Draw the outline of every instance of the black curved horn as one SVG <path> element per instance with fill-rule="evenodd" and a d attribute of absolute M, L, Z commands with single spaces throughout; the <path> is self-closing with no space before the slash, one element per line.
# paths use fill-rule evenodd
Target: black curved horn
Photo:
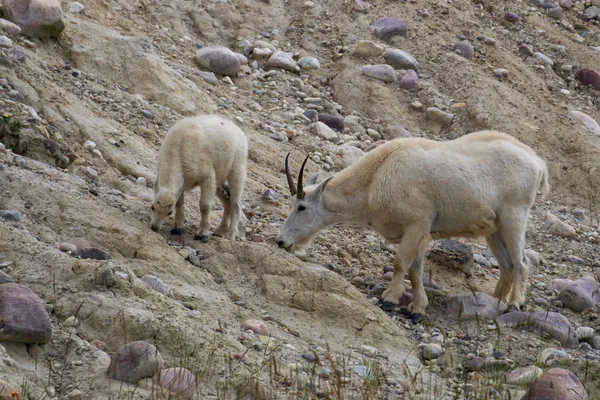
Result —
<path fill-rule="evenodd" d="M 285 170 L 289 188 L 290 191 L 292 196 L 296 194 L 296 189 L 294 185 L 293 179 L 289 170 L 288 161 L 288 159 L 290 155 L 290 153 L 288 153 L 285 159 Z"/>
<path fill-rule="evenodd" d="M 303 174 L 305 166 L 306 163 L 309 157 L 310 156 L 307 156 L 304 161 L 301 167 L 298 178 L 297 193 L 297 199 L 303 199 L 305 195 L 303 188 Z"/>

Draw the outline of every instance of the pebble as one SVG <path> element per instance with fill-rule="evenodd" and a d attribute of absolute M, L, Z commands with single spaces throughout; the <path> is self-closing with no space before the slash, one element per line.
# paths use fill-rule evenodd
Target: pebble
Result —
<path fill-rule="evenodd" d="M 542 63 L 548 65 L 553 66 L 554 64 L 553 60 L 551 58 L 540 52 L 536 52 L 532 55 L 536 58 Z"/>
<path fill-rule="evenodd" d="M 169 390 L 169 392 L 176 395 L 181 394 L 185 396 L 185 398 L 192 397 L 196 391 L 196 381 L 194 375 L 187 369 L 179 367 L 161 369 L 158 373 L 153 376 L 153 382 L 159 385 L 163 388 Z"/>
<path fill-rule="evenodd" d="M 144 275 L 141 279 L 147 286 L 166 296 L 172 296 L 172 290 L 170 286 L 166 284 L 159 278 L 153 275 Z"/>
<path fill-rule="evenodd" d="M 590 85 L 597 90 L 600 90 L 600 72 L 592 69 L 586 68 L 582 68 L 576 72 L 575 77 L 580 83 L 584 86 Z"/>
<path fill-rule="evenodd" d="M 422 351 L 423 358 L 426 360 L 436 359 L 440 357 L 444 354 L 444 351 L 441 345 L 437 343 L 428 343 L 423 346 Z"/>
<path fill-rule="evenodd" d="M 353 53 L 355 56 L 368 58 L 369 57 L 377 57 L 383 54 L 384 50 L 383 46 L 377 44 L 371 41 L 367 40 L 363 40 L 358 42 L 355 48 Z"/>
<path fill-rule="evenodd" d="M 281 68 L 290 71 L 295 71 L 300 70 L 296 63 L 293 59 L 293 55 L 291 52 L 277 51 L 271 55 L 267 62 L 267 66 L 275 68 Z"/>
<path fill-rule="evenodd" d="M 58 245 L 58 246 L 60 250 L 64 252 L 68 252 L 75 253 L 77 250 L 77 246 L 71 243 L 63 242 Z"/>
<path fill-rule="evenodd" d="M 345 127 L 345 122 L 343 117 L 339 115 L 325 114 L 318 114 L 318 121 L 322 122 L 332 129 L 339 132 L 343 132 Z"/>
<path fill-rule="evenodd" d="M 365 281 L 363 277 L 357 276 L 351 280 L 351 284 L 357 287 L 358 288 L 363 288 L 365 285 Z"/>
<path fill-rule="evenodd" d="M 13 43 L 11 39 L 3 35 L 1 36 L 0 37 L 0 47 L 9 48 L 13 46 Z"/>
<path fill-rule="evenodd" d="M 138 184 L 144 187 L 148 186 L 147 185 L 147 182 L 145 178 L 143 177 L 138 177 L 136 181 Z"/>
<path fill-rule="evenodd" d="M 78 2 L 72 2 L 68 4 L 68 11 L 71 13 L 78 13 L 82 12 L 85 8 L 86 7 L 82 4 Z"/>
<path fill-rule="evenodd" d="M 236 76 L 240 70 L 240 63 L 239 59 L 235 53 L 227 47 L 219 45 L 211 45 L 213 46 L 208 46 L 201 49 L 196 53 L 195 60 L 200 66 L 216 74 L 232 76 Z"/>
<path fill-rule="evenodd" d="M 309 362 L 313 362 L 314 363 L 317 359 L 317 358 L 314 352 L 306 352 L 301 355 L 302 358 Z"/>
<path fill-rule="evenodd" d="M 468 59 L 472 59 L 474 55 L 474 51 L 473 47 L 469 41 L 464 40 L 455 44 L 453 48 L 456 51 L 465 58 Z"/>
<path fill-rule="evenodd" d="M 516 13 L 512 12 L 506 12 L 504 16 L 504 19 L 509 22 L 516 22 L 520 20 L 520 18 Z"/>
<path fill-rule="evenodd" d="M 16 156 L 14 160 L 16 164 L 17 165 L 22 168 L 27 168 L 28 164 L 27 159 L 24 157 L 20 156 Z"/>
<path fill-rule="evenodd" d="M 474 372 L 482 371 L 485 365 L 483 358 L 479 357 L 475 357 L 473 358 L 468 360 L 466 364 L 466 367 L 467 371 Z"/>
<path fill-rule="evenodd" d="M 340 148 L 335 155 L 334 162 L 337 166 L 343 169 L 351 165 L 357 161 L 364 156 L 363 150 L 354 146 L 349 145 L 345 145 Z"/>
<path fill-rule="evenodd" d="M 213 72 L 205 71 L 198 71 L 197 70 L 196 75 L 203 79 L 205 81 L 212 84 L 217 84 L 219 81 L 215 74 Z"/>
<path fill-rule="evenodd" d="M 540 254 L 537 252 L 531 249 L 526 249 L 525 252 L 526 255 L 530 261 L 535 267 L 539 267 L 540 265 Z"/>
<path fill-rule="evenodd" d="M 480 265 L 484 267 L 489 268 L 491 267 L 491 263 L 490 262 L 485 256 L 478 254 L 474 254 L 473 257 L 475 262 Z"/>
<path fill-rule="evenodd" d="M 375 36 L 382 39 L 389 39 L 395 36 L 406 36 L 407 32 L 407 27 L 406 23 L 402 20 L 397 18 L 389 17 L 383 17 L 376 20 L 371 26 L 372 31 Z"/>
<path fill-rule="evenodd" d="M 72 389 L 67 396 L 67 400 L 83 400 L 83 394 L 81 390 L 77 389 Z"/>
<path fill-rule="evenodd" d="M 585 399 L 589 398 L 586 391 L 580 381 L 574 373 L 568 370 L 560 368 L 551 368 L 542 374 L 529 389 L 527 394 L 523 398 L 530 400 L 537 400 L 562 399 L 566 400 Z"/>
<path fill-rule="evenodd" d="M 144 116 L 145 117 L 149 119 L 153 118 L 153 115 L 151 111 L 147 110 L 143 110 L 141 111 Z"/>
<path fill-rule="evenodd" d="M 548 307 L 549 305 L 548 301 L 546 299 L 539 297 L 537 297 L 533 299 L 533 302 L 538 305 L 542 307 Z"/>
<path fill-rule="evenodd" d="M 569 255 L 568 258 L 569 261 L 575 264 L 582 265 L 586 264 L 585 263 L 585 261 L 581 258 L 577 256 L 571 255 Z"/>
<path fill-rule="evenodd" d="M 520 53 L 526 56 L 533 56 L 534 52 L 532 48 L 528 45 L 523 43 L 524 44 L 519 45 L 519 49 L 518 47 L 519 53 Z"/>
<path fill-rule="evenodd" d="M 299 58 L 298 65 L 301 69 L 308 70 L 315 70 L 320 68 L 320 62 L 317 58 L 308 56 L 306 57 Z"/>
<path fill-rule="evenodd" d="M 599 8 L 595 6 L 591 6 L 591 7 L 586 8 L 585 13 L 588 18 L 591 19 L 597 18 L 600 13 L 600 8 Z"/>
<path fill-rule="evenodd" d="M 16 36 L 20 35 L 21 31 L 21 27 L 20 27 L 16 24 L 5 19 L 0 18 L 0 29 L 12 36 Z"/>
<path fill-rule="evenodd" d="M 359 352 L 363 355 L 364 355 L 368 357 L 375 357 L 379 355 L 380 354 L 380 350 L 375 347 L 366 345 L 361 345 Z"/>
<path fill-rule="evenodd" d="M 29 59 L 29 55 L 27 52 L 23 47 L 19 46 L 15 46 L 9 50 L 8 55 L 15 60 L 19 62 L 24 62 L 28 57 Z"/>
<path fill-rule="evenodd" d="M 428 107 L 426 113 L 427 119 L 435 123 L 443 126 L 450 125 L 454 116 L 453 114 L 445 112 L 436 107 Z"/>
<path fill-rule="evenodd" d="M 76 317 L 72 316 L 69 316 L 65 321 L 63 325 L 68 328 L 73 327 L 78 327 L 80 323 L 78 319 Z"/>
<path fill-rule="evenodd" d="M 96 143 L 90 140 L 86 140 L 83 146 L 85 150 L 91 151 L 96 148 Z"/>
<path fill-rule="evenodd" d="M 2 143 L 0 141 L 0 153 L 2 153 L 6 152 L 6 146 Z"/>
<path fill-rule="evenodd" d="M 562 19 L 563 15 L 563 9 L 560 7 L 555 7 L 548 10 L 548 16 L 553 19 L 556 20 L 558 20 Z"/>
<path fill-rule="evenodd" d="M 163 369 L 164 362 L 162 356 L 156 347 L 149 343 L 142 341 L 134 341 L 121 346 L 113 356 L 107 372 L 110 379 L 126 382 L 134 384 L 142 379 L 151 377 Z"/>
<path fill-rule="evenodd" d="M 559 0 L 559 6 L 565 9 L 567 9 L 571 8 L 573 4 L 572 0 Z"/>
<path fill-rule="evenodd" d="M 252 331 L 259 335 L 268 337 L 269 335 L 268 327 L 267 326 L 263 321 L 255 319 L 249 319 L 244 322 L 241 327 L 243 331 L 251 330 Z"/>
<path fill-rule="evenodd" d="M 260 199 L 271 202 L 275 202 L 279 201 L 279 196 L 278 192 L 272 189 L 267 189 L 263 194 Z"/>
<path fill-rule="evenodd" d="M 21 218 L 21 215 L 19 211 L 15 210 L 0 210 L 0 218 L 10 221 L 19 222 Z"/>
<path fill-rule="evenodd" d="M 418 89 L 419 85 L 419 78 L 416 71 L 409 69 L 401 78 L 399 83 L 400 87 L 406 90 L 411 91 Z"/>
<path fill-rule="evenodd" d="M 380 64 L 376 65 L 367 65 L 362 67 L 362 73 L 367 76 L 373 78 L 386 82 L 395 82 L 397 78 L 396 73 L 393 67 L 387 64 Z"/>
<path fill-rule="evenodd" d="M 328 126 L 324 123 L 319 121 L 313 124 L 312 125 L 312 130 L 317 136 L 329 141 L 333 141 L 334 142 L 338 140 L 338 136 L 336 132 L 334 131 Z"/>
<path fill-rule="evenodd" d="M 384 56 L 387 63 L 396 69 L 412 69 L 418 72 L 419 64 L 413 56 L 407 52 L 402 50 L 393 48 L 388 48 L 385 52 Z"/>
<path fill-rule="evenodd" d="M 92 247 L 88 248 L 83 248 L 78 250 L 75 257 L 82 259 L 105 260 L 113 259 L 109 253 L 102 250 L 95 248 Z"/>
<path fill-rule="evenodd" d="M 600 124 L 588 115 L 579 111 L 573 110 L 571 110 L 571 114 L 578 118 L 579 120 L 583 122 L 586 128 L 593 134 L 598 135 L 600 136 Z"/>

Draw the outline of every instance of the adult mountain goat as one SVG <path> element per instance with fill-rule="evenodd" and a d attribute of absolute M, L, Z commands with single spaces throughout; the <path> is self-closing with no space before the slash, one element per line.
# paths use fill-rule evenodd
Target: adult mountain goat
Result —
<path fill-rule="evenodd" d="M 303 175 L 306 158 L 300 170 L 296 190 L 288 166 L 288 155 L 285 161 L 287 179 L 292 196 L 289 214 L 276 240 L 280 247 L 292 252 L 306 248 L 321 229 L 336 223 L 354 223 L 372 229 L 397 246 L 393 278 L 389 287 L 383 294 L 383 310 L 391 310 L 398 303 L 403 291 L 403 279 L 407 270 L 412 287 L 413 301 L 408 308 L 414 322 L 420 321 L 428 303 L 422 280 L 424 254 L 431 240 L 455 237 L 477 238 L 483 235 L 500 265 L 500 277 L 495 289 L 494 296 L 508 302 L 510 291 L 509 311 L 518 310 L 525 300 L 528 272 L 528 260 L 525 255 L 525 235 L 528 216 L 538 190 L 545 194 L 549 191 L 547 164 L 532 149 L 514 138 L 501 132 L 487 130 L 472 133 L 451 141 L 435 141 L 422 138 L 399 138 L 381 145 L 350 166 L 316 185 L 317 173 L 310 178 L 307 187 L 303 187 Z"/>
<path fill-rule="evenodd" d="M 182 234 L 185 220 L 184 211 L 184 193 L 200 185 L 200 210 L 201 216 L 200 229 L 195 235 L 194 239 L 208 242 L 210 226 L 209 221 L 211 203 L 216 195 L 223 204 L 224 208 L 222 221 L 216 230 L 215 235 L 235 240 L 238 234 L 238 226 L 241 216 L 241 200 L 246 177 L 246 167 L 248 148 L 248 142 L 244 132 L 231 121 L 217 115 L 205 115 L 195 117 L 185 118 L 176 123 L 168 132 L 160 149 L 158 159 L 158 173 L 154 189 L 154 200 L 152 205 L 151 228 L 157 231 L 166 217 L 175 209 L 175 224 L 171 234 Z"/>

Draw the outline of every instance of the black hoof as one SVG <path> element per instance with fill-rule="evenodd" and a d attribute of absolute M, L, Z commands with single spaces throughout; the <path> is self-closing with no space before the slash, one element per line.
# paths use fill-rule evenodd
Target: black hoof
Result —
<path fill-rule="evenodd" d="M 173 235 L 182 235 L 183 233 L 183 229 L 181 228 L 174 228 L 169 232 Z"/>
<path fill-rule="evenodd" d="M 423 319 L 421 313 L 413 313 L 411 317 L 412 319 L 413 324 L 417 324 L 423 321 Z"/>
<path fill-rule="evenodd" d="M 516 312 L 520 310 L 514 305 L 512 304 L 510 305 L 509 306 L 507 311 L 508 313 L 512 312 Z"/>
<path fill-rule="evenodd" d="M 396 306 L 397 305 L 389 301 L 383 301 L 383 302 L 380 307 L 381 307 L 382 310 L 387 311 L 392 311 Z"/>
<path fill-rule="evenodd" d="M 209 241 L 209 237 L 206 235 L 200 235 L 196 234 L 194 237 L 194 240 L 198 240 L 205 243 Z"/>

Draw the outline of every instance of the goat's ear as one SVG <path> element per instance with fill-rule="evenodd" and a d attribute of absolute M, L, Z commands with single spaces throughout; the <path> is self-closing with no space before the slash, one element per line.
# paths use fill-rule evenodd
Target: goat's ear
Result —
<path fill-rule="evenodd" d="M 326 186 L 333 177 L 332 175 L 321 182 L 318 187 L 317 187 L 313 193 L 315 196 L 320 197 L 325 189 Z"/>
<path fill-rule="evenodd" d="M 316 171 L 313 175 L 312 174 L 308 180 L 307 185 L 308 186 L 316 184 L 316 182 L 320 174 L 320 171 Z"/>

